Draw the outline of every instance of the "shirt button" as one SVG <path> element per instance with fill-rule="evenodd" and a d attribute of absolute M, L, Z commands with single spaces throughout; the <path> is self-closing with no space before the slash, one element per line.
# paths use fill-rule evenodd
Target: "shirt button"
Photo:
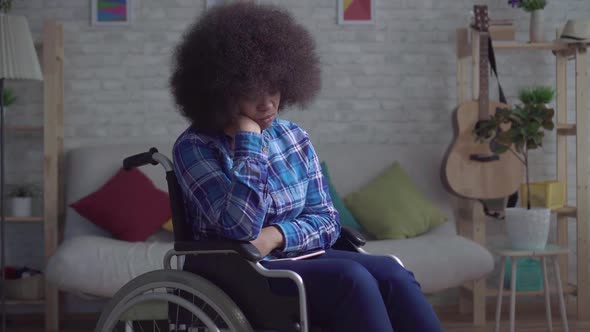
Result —
<path fill-rule="evenodd" d="M 268 148 L 267 147 L 263 147 L 262 150 L 265 154 L 266 153 L 268 152 Z"/>

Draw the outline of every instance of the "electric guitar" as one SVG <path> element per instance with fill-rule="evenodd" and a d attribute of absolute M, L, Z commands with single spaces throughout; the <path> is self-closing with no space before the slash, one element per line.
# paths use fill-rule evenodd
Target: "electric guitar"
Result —
<path fill-rule="evenodd" d="M 483 5 L 475 5 L 475 20 L 474 29 L 479 32 L 479 79 L 480 79 L 478 100 L 467 101 L 458 106 L 454 114 L 455 126 L 455 138 L 448 151 L 445 160 L 443 180 L 450 191 L 459 196 L 471 199 L 485 200 L 505 198 L 517 191 L 522 181 L 524 170 L 524 166 L 515 154 L 509 151 L 501 154 L 494 153 L 492 141 L 487 138 L 483 143 L 476 141 L 474 130 L 479 122 L 487 120 L 494 114 L 497 108 L 510 108 L 505 104 L 489 100 L 489 64 L 488 60 L 489 44 L 489 20 L 487 6 Z"/>

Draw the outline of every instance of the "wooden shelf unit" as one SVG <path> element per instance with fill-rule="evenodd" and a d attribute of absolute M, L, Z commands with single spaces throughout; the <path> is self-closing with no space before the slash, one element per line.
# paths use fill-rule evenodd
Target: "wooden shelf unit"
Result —
<path fill-rule="evenodd" d="M 59 221 L 63 216 L 63 191 L 61 171 L 63 156 L 63 119 L 64 97 L 64 51 L 63 24 L 54 20 L 47 20 L 43 25 L 42 41 L 35 43 L 36 51 L 43 54 L 41 64 L 43 75 L 43 124 L 38 126 L 10 126 L 6 128 L 6 132 L 25 133 L 41 133 L 43 138 L 43 216 L 23 217 L 6 216 L 3 222 L 10 223 L 38 223 L 42 225 L 44 236 L 44 249 L 45 265 L 58 247 Z M 44 298 L 39 300 L 7 300 L 7 305 L 45 305 L 45 331 L 54 332 L 59 331 L 58 300 L 58 290 L 52 285 L 46 282 L 44 286 Z"/>
<path fill-rule="evenodd" d="M 62 173 L 64 148 L 63 150 L 64 132 L 63 120 L 64 104 L 64 45 L 63 24 L 54 20 L 45 21 L 43 33 L 43 68 L 44 84 L 43 157 L 44 201 L 43 206 L 44 244 L 45 264 L 58 248 L 59 239 L 59 226 L 64 214 L 64 205 L 63 178 Z M 57 287 L 45 282 L 45 319 L 46 331 L 59 331 L 59 293 Z"/>
<path fill-rule="evenodd" d="M 572 217 L 576 222 L 577 265 L 576 286 L 568 283 L 568 255 L 561 255 L 559 262 L 561 266 L 561 279 L 564 284 L 564 294 L 576 295 L 576 308 L 577 320 L 590 321 L 590 288 L 588 222 L 588 205 L 589 201 L 588 182 L 588 98 L 587 94 L 588 88 L 588 44 L 568 44 L 557 41 L 541 43 L 531 43 L 512 41 L 493 42 L 497 58 L 505 50 L 551 51 L 556 57 L 556 124 L 557 156 L 556 160 L 557 180 L 568 184 L 568 149 L 567 138 L 573 136 L 577 137 L 575 145 L 576 157 L 576 206 L 567 206 L 553 210 L 557 218 L 557 244 L 568 248 L 568 221 Z M 457 33 L 457 95 L 459 103 L 469 100 L 476 100 L 479 89 L 479 32 L 469 28 L 458 28 Z M 484 246 L 486 245 L 485 217 L 482 203 L 455 197 L 454 202 L 457 213 L 457 227 L 460 234 L 467 237 Z M 474 325 L 481 326 L 486 323 L 485 310 L 486 297 L 497 296 L 497 290 L 488 288 L 485 278 L 464 285 L 460 294 L 460 307 L 463 312 L 473 312 Z M 575 119 L 568 119 L 567 72 L 569 61 L 573 60 L 575 68 Z M 467 76 L 472 74 L 472 83 L 469 87 Z M 523 295 L 534 295 L 538 292 L 524 292 Z"/>
<path fill-rule="evenodd" d="M 6 216 L 5 218 L 5 222 L 10 223 L 39 223 L 43 222 L 44 218 L 42 217 L 34 217 L 36 216 L 30 217 L 22 217 Z"/>

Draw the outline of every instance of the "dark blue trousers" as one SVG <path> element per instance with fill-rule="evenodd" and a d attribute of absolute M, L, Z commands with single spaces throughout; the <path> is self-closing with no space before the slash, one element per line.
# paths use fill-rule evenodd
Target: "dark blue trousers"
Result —
<path fill-rule="evenodd" d="M 415 279 L 413 273 L 407 270 L 390 257 L 369 255 L 358 253 L 331 249 L 321 256 L 307 260 L 267 262 L 262 263 L 267 269 L 285 269 L 295 271 L 302 277 L 306 290 L 311 325 L 321 327 L 323 331 L 354 332 L 368 331 L 375 332 L 403 332 L 407 331 L 434 332 L 443 331 L 440 323 L 431 305 L 424 296 L 418 283 Z M 273 281 L 272 288 L 281 293 L 296 292 L 292 284 Z"/>

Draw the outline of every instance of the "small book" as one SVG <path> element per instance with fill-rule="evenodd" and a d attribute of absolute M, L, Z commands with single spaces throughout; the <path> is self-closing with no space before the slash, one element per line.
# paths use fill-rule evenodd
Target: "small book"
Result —
<path fill-rule="evenodd" d="M 491 26 L 502 26 L 506 25 L 510 26 L 514 24 L 514 21 L 511 19 L 490 19 L 489 24 Z"/>
<path fill-rule="evenodd" d="M 315 251 L 304 255 L 293 257 L 284 258 L 274 259 L 268 260 L 271 261 L 292 261 L 301 260 L 317 256 L 321 255 L 325 253 L 325 250 L 318 250 L 320 251 Z"/>

